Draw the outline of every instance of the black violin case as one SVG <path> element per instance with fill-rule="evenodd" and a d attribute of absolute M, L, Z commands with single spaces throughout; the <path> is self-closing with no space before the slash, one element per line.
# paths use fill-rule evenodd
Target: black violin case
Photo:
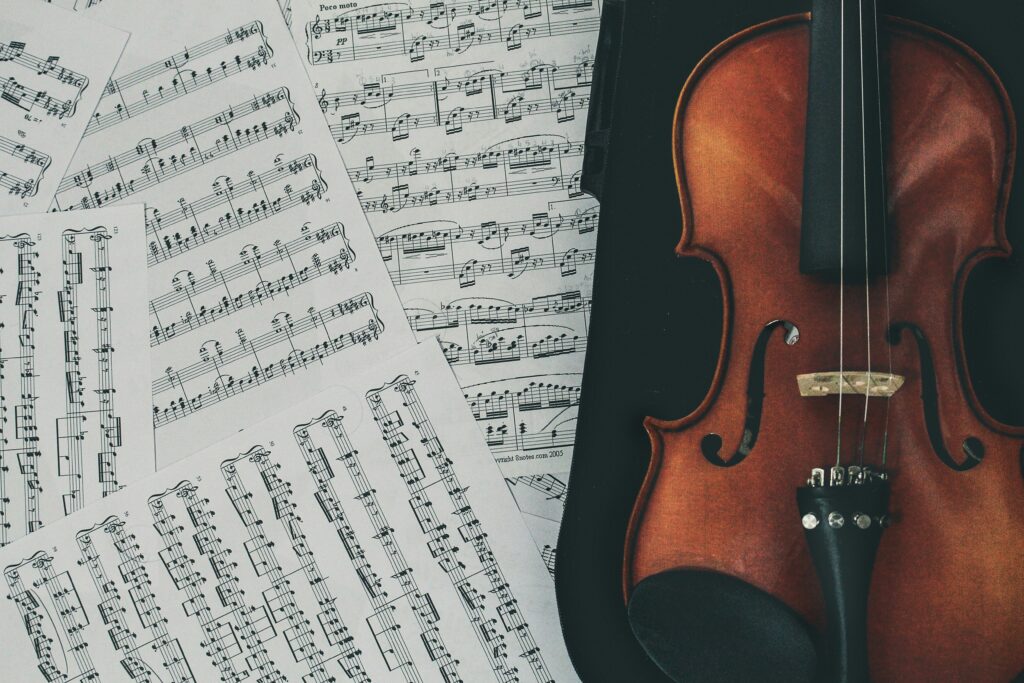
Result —
<path fill-rule="evenodd" d="M 781 15 L 809 11 L 810 0 L 602 0 L 602 22 L 589 115 L 583 187 L 601 201 L 593 312 L 568 497 L 557 552 L 556 583 L 562 626 L 573 662 L 584 683 L 667 683 L 669 679 L 651 662 L 632 635 L 622 594 L 622 558 L 626 525 L 649 460 L 649 444 L 641 425 L 645 415 L 674 418 L 689 414 L 703 398 L 711 382 L 720 342 L 721 297 L 713 272 L 707 264 L 672 255 L 682 229 L 671 155 L 672 120 L 678 94 L 693 67 L 716 43 L 749 26 Z M 1010 424 L 1024 424 L 1024 193 L 1024 156 L 1019 147 L 1007 229 L 1016 254 L 1010 263 L 988 262 L 977 269 L 969 284 L 965 304 L 965 334 L 972 375 L 980 399 L 995 417 Z M 1004 0 L 885 0 L 883 11 L 930 24 L 972 45 L 993 67 L 1009 90 L 1020 125 L 1024 120 L 1024 3 Z"/>

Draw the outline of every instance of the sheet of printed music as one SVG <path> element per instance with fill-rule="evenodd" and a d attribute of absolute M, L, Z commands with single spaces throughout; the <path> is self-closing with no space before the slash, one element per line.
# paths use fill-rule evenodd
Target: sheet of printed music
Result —
<path fill-rule="evenodd" d="M 329 123 L 412 326 L 420 339 L 439 337 L 475 416 L 552 573 L 574 437 L 590 310 L 598 205 L 579 189 L 586 115 L 601 8 L 600 0 L 460 0 L 395 3 L 279 0 Z"/>
<path fill-rule="evenodd" d="M 148 348 L 130 341 L 146 311 L 145 272 L 134 266 L 143 247 L 143 206 L 127 206 L 69 214 L 26 215 L 0 218 L 0 547 L 90 504 L 155 470 L 148 387 L 136 379 L 149 374 Z"/>
<path fill-rule="evenodd" d="M 151 385 L 158 465 L 173 462 L 332 383 L 348 369 L 391 354 L 413 341 L 403 312 L 280 13 L 275 1 L 105 0 L 87 14 L 133 34 L 113 80 L 107 86 L 73 162 L 56 195 L 55 208 L 72 210 L 134 202 L 146 202 L 146 260 L 149 282 L 147 335 L 153 369 Z"/>
<path fill-rule="evenodd" d="M 415 333 L 422 340 L 438 335 L 474 415 L 545 557 L 551 567 L 572 452 L 589 318 L 598 215 L 597 202 L 579 189 L 584 135 L 601 0 L 412 0 L 396 3 L 290 0 L 291 29 L 325 114 Z"/>
<path fill-rule="evenodd" d="M 128 37 L 124 32 L 31 0 L 9 0 L 3 3 L 3 16 L 0 22 L 0 215 L 46 210 L 81 138 L 105 85 L 118 61 Z"/>
<path fill-rule="evenodd" d="M 0 551 L 6 600 L 0 613 L 6 669 L 52 681 L 139 680 L 178 683 L 214 681 L 387 681 L 542 682 L 575 680 L 555 619 L 550 618 L 550 581 L 538 556 L 516 550 L 531 543 L 492 460 L 478 456 L 485 446 L 474 424 L 449 410 L 462 394 L 436 345 L 424 345 L 404 355 L 344 376 L 341 384 L 279 413 L 90 507 Z"/>
<path fill-rule="evenodd" d="M 401 4 L 314 4 L 306 0 L 53 0 L 133 35 L 86 126 L 83 141 L 54 194 L 53 209 L 78 217 L 145 203 L 135 263 L 148 321 L 121 344 L 150 352 L 149 400 L 133 399 L 132 424 L 155 432 L 146 468 L 119 480 L 119 487 L 157 465 L 160 472 L 0 552 L 9 600 L 0 610 L 0 634 L 26 646 L 12 666 L 48 680 L 222 680 L 576 681 L 563 646 L 550 581 L 573 441 L 590 305 L 598 206 L 579 187 L 583 135 L 600 9 L 597 0 Z M 532 534 L 540 555 L 522 553 Z"/>

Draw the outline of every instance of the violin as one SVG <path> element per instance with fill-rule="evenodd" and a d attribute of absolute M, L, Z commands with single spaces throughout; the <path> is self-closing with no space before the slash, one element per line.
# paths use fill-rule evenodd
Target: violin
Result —
<path fill-rule="evenodd" d="M 697 65 L 680 93 L 673 123 L 674 164 L 683 220 L 676 255 L 705 259 L 717 273 L 725 306 L 719 360 L 709 394 L 692 414 L 673 420 L 645 418 L 652 458 L 627 529 L 622 584 L 634 633 L 652 659 L 675 681 L 824 681 L 835 683 L 964 681 L 1006 683 L 1024 674 L 1024 429 L 1001 423 L 988 414 L 973 391 L 961 329 L 964 289 L 973 269 L 984 260 L 1010 256 L 1004 225 L 1016 148 L 1014 112 L 998 76 L 972 48 L 930 26 L 880 14 L 876 0 L 814 0 L 811 12 L 756 25 L 719 44 Z"/>

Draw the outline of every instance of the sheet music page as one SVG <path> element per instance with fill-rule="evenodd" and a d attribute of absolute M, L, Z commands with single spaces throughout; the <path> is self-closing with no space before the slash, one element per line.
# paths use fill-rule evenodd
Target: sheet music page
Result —
<path fill-rule="evenodd" d="M 0 218 L 0 484 L 0 547 L 114 492 L 154 470 L 155 463 L 148 388 L 136 379 L 149 374 L 149 348 L 137 333 L 138 322 L 144 318 L 147 307 L 144 272 L 132 265 L 144 250 L 143 206 L 127 206 L 68 214 L 39 214 Z"/>
<path fill-rule="evenodd" d="M 158 680 L 176 683 L 215 681 L 310 681 L 569 682 L 577 680 L 565 653 L 546 574 L 536 555 L 517 551 L 531 542 L 478 431 L 457 405 L 462 395 L 438 348 L 423 344 L 410 353 L 343 376 L 344 383 L 294 406 L 2 551 L 3 588 L 10 599 L 0 602 L 0 633 L 8 645 L 4 669 L 16 680 Z"/>
<path fill-rule="evenodd" d="M 46 211 L 101 95 L 103 87 L 113 72 L 128 38 L 128 34 L 54 7 L 48 7 L 33 0 L 5 0 L 0 21 L 0 215 Z"/>
<path fill-rule="evenodd" d="M 495 459 L 499 462 L 545 557 L 552 561 L 574 440 L 590 311 L 598 206 L 579 186 L 593 58 L 600 18 L 600 0 L 410 0 L 392 3 L 291 0 L 292 32 L 393 280 L 418 338 L 439 337 Z"/>
<path fill-rule="evenodd" d="M 149 308 L 145 328 L 153 359 L 152 400 L 159 466 L 181 458 L 334 382 L 338 375 L 411 343 L 411 332 L 275 0 L 176 0 L 105 0 L 88 15 L 133 32 L 115 78 L 107 86 L 70 171 L 60 185 L 55 204 L 65 210 L 130 202 L 146 202 L 146 248 L 137 259 L 138 267 L 148 266 Z"/>

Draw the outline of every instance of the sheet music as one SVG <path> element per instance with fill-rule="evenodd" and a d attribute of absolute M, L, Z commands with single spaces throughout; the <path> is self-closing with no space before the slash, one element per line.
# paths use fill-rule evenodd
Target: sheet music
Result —
<path fill-rule="evenodd" d="M 0 22 L 0 215 L 46 210 L 98 101 L 103 85 L 112 73 L 128 38 L 127 34 L 65 11 L 28 0 L 6 0 Z"/>
<path fill-rule="evenodd" d="M 558 536 L 567 490 L 568 475 L 539 474 L 541 475 L 522 475 L 507 478 L 506 482 L 513 496 L 522 517 L 541 555 L 542 560 L 551 577 L 554 578 Z"/>
<path fill-rule="evenodd" d="M 134 379 L 149 372 L 149 352 L 133 329 L 146 312 L 144 274 L 129 266 L 143 250 L 143 207 L 136 205 L 71 214 L 42 214 L 0 218 L 0 494 L 0 546 L 33 532 L 155 470 L 148 389 Z"/>
<path fill-rule="evenodd" d="M 56 207 L 74 209 L 128 202 L 146 202 L 146 248 L 136 263 L 148 266 L 149 297 L 147 333 L 153 361 L 152 399 L 159 465 L 177 460 L 333 382 L 338 374 L 406 345 L 413 339 L 364 217 L 318 107 L 275 0 L 182 0 L 172 3 L 155 0 L 103 0 L 88 16 L 129 30 L 133 34 L 115 78 L 108 84 L 69 173 L 57 188 Z"/>
<path fill-rule="evenodd" d="M 340 3 L 291 0 L 292 31 L 385 260 L 419 340 L 438 335 L 479 424 L 514 493 L 518 476 L 544 476 L 565 483 L 573 450 L 580 385 L 589 322 L 598 207 L 579 187 L 593 56 L 600 19 L 600 0 L 442 0 L 416 0 L 381 4 L 373 0 Z M 551 521 L 552 506 L 516 495 L 545 559 L 552 559 L 560 511 Z"/>
<path fill-rule="evenodd" d="M 565 652 L 544 567 L 535 555 L 516 551 L 530 540 L 472 422 L 451 409 L 462 396 L 438 349 L 423 344 L 411 352 L 343 377 L 344 383 L 280 413 L 0 552 L 6 599 L 0 603 L 0 633 L 9 645 L 4 669 L 16 680 L 160 680 L 165 682 L 242 681 L 547 682 L 577 681 Z"/>
<path fill-rule="evenodd" d="M 283 16 L 287 25 L 291 26 L 292 19 L 292 15 L 291 0 L 278 0 L 279 5 Z"/>
<path fill-rule="evenodd" d="M 518 0 L 502 3 L 468 1 L 389 3 L 331 3 L 297 0 L 291 3 L 293 36 L 304 53 L 306 67 L 412 325 L 420 339 L 438 335 L 499 464 L 508 476 L 567 472 L 574 440 L 576 400 L 586 343 L 597 219 L 597 202 L 582 194 L 579 184 L 593 54 L 600 17 L 598 0 Z"/>

